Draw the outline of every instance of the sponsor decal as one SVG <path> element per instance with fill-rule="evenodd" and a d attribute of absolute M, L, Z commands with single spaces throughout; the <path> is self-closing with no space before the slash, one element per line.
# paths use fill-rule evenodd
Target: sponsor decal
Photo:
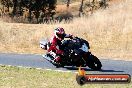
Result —
<path fill-rule="evenodd" d="M 76 76 L 76 80 L 79 85 L 82 85 L 86 83 L 103 83 L 101 84 L 108 83 L 130 83 L 131 79 L 131 76 L 128 74 L 86 74 L 85 70 L 81 69 L 81 67 L 79 67 L 79 71 Z"/>

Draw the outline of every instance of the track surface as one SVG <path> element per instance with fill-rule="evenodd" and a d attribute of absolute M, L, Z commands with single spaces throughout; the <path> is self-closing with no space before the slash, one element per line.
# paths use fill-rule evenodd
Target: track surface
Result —
<path fill-rule="evenodd" d="M 56 68 L 50 63 L 44 59 L 43 59 L 41 55 L 24 54 L 0 54 L 0 64 L 5 65 L 19 66 L 28 67 L 40 68 L 45 69 L 57 70 L 68 71 L 76 72 L 78 69 L 74 67 L 57 68 Z M 101 71 L 93 71 L 89 68 L 85 68 L 86 71 L 90 74 L 94 73 L 97 74 L 95 73 L 104 74 L 128 74 L 132 75 L 132 61 L 115 60 L 112 60 L 105 58 L 107 59 L 100 59 L 102 63 L 103 66 Z"/>

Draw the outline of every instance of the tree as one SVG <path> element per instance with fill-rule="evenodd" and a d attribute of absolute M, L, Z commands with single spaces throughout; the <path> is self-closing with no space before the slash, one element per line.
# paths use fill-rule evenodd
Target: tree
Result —
<path fill-rule="evenodd" d="M 94 5 L 95 1 L 95 0 L 93 0 L 92 2 Z"/>
<path fill-rule="evenodd" d="M 81 3 L 79 10 L 79 18 L 83 12 L 83 10 L 84 0 L 82 0 Z"/>
<path fill-rule="evenodd" d="M 5 11 L 4 7 L 6 7 L 8 12 L 9 12 L 9 7 L 12 7 L 12 0 L 0 0 L 0 2 L 3 6 L 3 11 Z"/>
<path fill-rule="evenodd" d="M 71 0 L 67 0 L 67 8 L 69 8 L 69 5 Z"/>
<path fill-rule="evenodd" d="M 13 8 L 12 12 L 13 16 L 16 16 L 18 14 L 23 14 L 23 10 L 21 9 L 25 8 L 29 10 L 30 17 L 29 17 L 31 21 L 31 14 L 33 10 L 36 14 L 35 13 L 36 17 L 36 19 L 39 15 L 39 11 L 41 10 L 45 13 L 45 17 L 46 15 L 51 16 L 52 16 L 52 18 L 55 13 L 56 4 L 57 0 L 0 0 L 0 4 L 1 2 L 3 6 L 8 7 L 9 10 L 9 7 L 14 7 Z M 12 3 L 12 6 L 11 5 L 10 3 Z"/>
<path fill-rule="evenodd" d="M 13 16 L 16 15 L 17 8 L 18 2 L 17 0 L 13 0 L 13 11 L 12 12 Z"/>

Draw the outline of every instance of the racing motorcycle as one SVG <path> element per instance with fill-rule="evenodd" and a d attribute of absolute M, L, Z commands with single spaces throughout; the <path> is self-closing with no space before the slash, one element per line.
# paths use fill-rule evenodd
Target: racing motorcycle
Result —
<path fill-rule="evenodd" d="M 64 53 L 65 54 L 61 55 L 62 61 L 59 63 L 55 62 L 54 59 L 56 55 L 55 53 L 51 51 L 44 55 L 42 55 L 44 59 L 45 59 L 52 63 L 54 66 L 59 67 L 70 66 L 74 66 L 78 67 L 80 66 L 85 67 L 89 66 L 88 67 L 94 70 L 101 70 L 102 65 L 99 59 L 95 56 L 89 51 L 90 47 L 88 42 L 85 40 L 81 38 L 75 37 L 75 38 L 67 40 L 62 41 L 62 48 L 64 52 Z M 47 48 L 50 47 L 50 43 L 48 41 L 44 40 L 43 40 L 41 41 L 40 42 L 40 47 L 45 50 L 49 49 Z"/>

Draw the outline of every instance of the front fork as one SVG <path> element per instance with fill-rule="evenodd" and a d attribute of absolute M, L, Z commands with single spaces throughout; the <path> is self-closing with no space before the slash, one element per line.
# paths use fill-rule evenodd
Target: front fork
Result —
<path fill-rule="evenodd" d="M 83 54 L 82 59 L 83 59 L 85 63 L 87 63 L 89 59 L 89 57 L 91 54 L 91 52 L 87 52 Z"/>

